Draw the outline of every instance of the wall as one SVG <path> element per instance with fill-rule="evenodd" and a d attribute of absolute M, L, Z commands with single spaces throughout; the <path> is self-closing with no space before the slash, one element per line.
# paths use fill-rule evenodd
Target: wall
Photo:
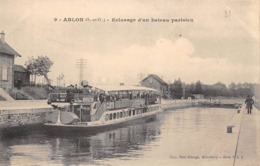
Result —
<path fill-rule="evenodd" d="M 42 124 L 45 122 L 45 118 L 46 114 L 49 114 L 52 110 L 52 108 L 29 108 L 31 109 L 26 108 L 24 109 L 12 109 L 0 110 L 0 128 L 17 127 L 26 126 L 31 125 Z"/>
<path fill-rule="evenodd" d="M 159 81 L 157 81 L 154 77 L 150 77 L 148 78 L 141 82 L 143 83 L 141 83 L 142 85 L 143 86 L 155 89 L 161 92 L 162 92 L 161 89 L 161 85 Z M 152 81 L 153 82 L 150 82 L 150 78 Z"/>
<path fill-rule="evenodd" d="M 142 84 L 140 85 L 147 87 L 155 89 L 161 92 L 161 95 L 165 94 L 167 91 L 167 87 L 168 89 L 167 85 L 161 84 L 158 80 L 151 76 L 140 83 Z M 152 83 L 150 83 L 150 79 L 152 79 Z"/>
<path fill-rule="evenodd" d="M 18 84 L 17 85 L 19 78 L 21 81 L 21 85 L 29 85 L 30 81 L 29 82 L 30 78 L 30 74 L 25 72 L 22 72 L 14 71 L 14 83 L 17 83 L 13 86 L 16 86 L 17 88 Z"/>
<path fill-rule="evenodd" d="M 161 106 L 162 104 L 162 109 L 165 111 L 169 110 L 173 110 L 177 109 L 186 108 L 198 106 L 198 103 L 196 101 L 186 100 L 162 100 Z"/>
<path fill-rule="evenodd" d="M 13 55 L 9 55 L 1 53 L 0 54 L 0 86 L 1 88 L 10 89 L 13 87 L 13 71 L 14 61 L 14 57 Z M 3 81 L 2 78 L 2 69 L 5 64 L 7 67 L 7 79 L 8 79 L 7 81 Z"/>

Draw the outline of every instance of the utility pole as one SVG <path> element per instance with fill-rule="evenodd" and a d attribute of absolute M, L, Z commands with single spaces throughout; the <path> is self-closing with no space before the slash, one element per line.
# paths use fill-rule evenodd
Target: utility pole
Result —
<path fill-rule="evenodd" d="M 86 59 L 80 58 L 81 59 L 77 59 L 76 62 L 76 68 L 79 68 L 79 85 L 80 85 L 84 78 L 84 70 L 86 67 L 87 63 Z"/>

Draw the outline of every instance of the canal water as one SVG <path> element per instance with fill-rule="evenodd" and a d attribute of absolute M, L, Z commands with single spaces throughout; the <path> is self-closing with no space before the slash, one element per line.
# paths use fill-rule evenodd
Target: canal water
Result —
<path fill-rule="evenodd" d="M 19 165 L 30 166 L 61 165 L 67 166 L 72 165 L 78 166 L 83 165 L 116 165 L 120 166 L 135 165 L 150 165 L 199 165 L 204 156 L 211 155 L 215 145 L 226 132 L 226 125 L 232 118 L 236 114 L 236 110 L 232 109 L 214 108 L 202 108 L 197 107 L 191 108 L 167 111 L 159 114 L 157 119 L 148 123 L 136 124 L 126 127 L 103 132 L 92 135 L 71 135 L 55 136 L 46 134 L 41 128 L 39 131 L 32 131 L 25 134 L 21 134 L 10 137 L 2 135 L 0 138 L 0 165 Z"/>

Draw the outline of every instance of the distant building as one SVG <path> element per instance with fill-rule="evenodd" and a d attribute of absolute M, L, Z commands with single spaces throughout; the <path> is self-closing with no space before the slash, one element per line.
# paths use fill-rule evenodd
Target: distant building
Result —
<path fill-rule="evenodd" d="M 28 70 L 26 69 L 21 65 L 14 65 L 14 87 L 16 87 L 28 85 L 30 84 L 30 74 Z"/>
<path fill-rule="evenodd" d="M 18 53 L 11 47 L 5 42 L 5 34 L 3 31 L 1 34 L 0 32 L 1 37 L 0 42 L 0 88 L 6 89 L 10 89 L 13 88 L 14 84 L 14 61 L 15 57 L 20 57 L 22 56 Z"/>
<path fill-rule="evenodd" d="M 191 98 L 198 99 L 204 99 L 204 95 L 202 94 L 192 94 L 193 97 Z"/>
<path fill-rule="evenodd" d="M 161 91 L 161 95 L 165 95 L 167 93 L 168 85 L 163 79 L 158 76 L 154 74 L 151 74 L 149 75 L 141 81 L 141 85 L 147 87 L 155 89 L 159 91 L 160 93 Z"/>

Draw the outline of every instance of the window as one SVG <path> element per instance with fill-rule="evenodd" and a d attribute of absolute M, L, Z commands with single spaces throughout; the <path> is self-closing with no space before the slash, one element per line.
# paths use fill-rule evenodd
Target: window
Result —
<path fill-rule="evenodd" d="M 113 118 L 113 116 L 111 112 L 110 114 L 110 120 L 114 119 Z"/>
<path fill-rule="evenodd" d="M 8 76 L 7 67 L 6 65 L 3 65 L 2 70 L 2 78 L 1 78 L 3 81 L 7 81 L 8 80 Z"/>
<path fill-rule="evenodd" d="M 113 119 L 116 119 L 116 113 L 113 114 Z"/>

